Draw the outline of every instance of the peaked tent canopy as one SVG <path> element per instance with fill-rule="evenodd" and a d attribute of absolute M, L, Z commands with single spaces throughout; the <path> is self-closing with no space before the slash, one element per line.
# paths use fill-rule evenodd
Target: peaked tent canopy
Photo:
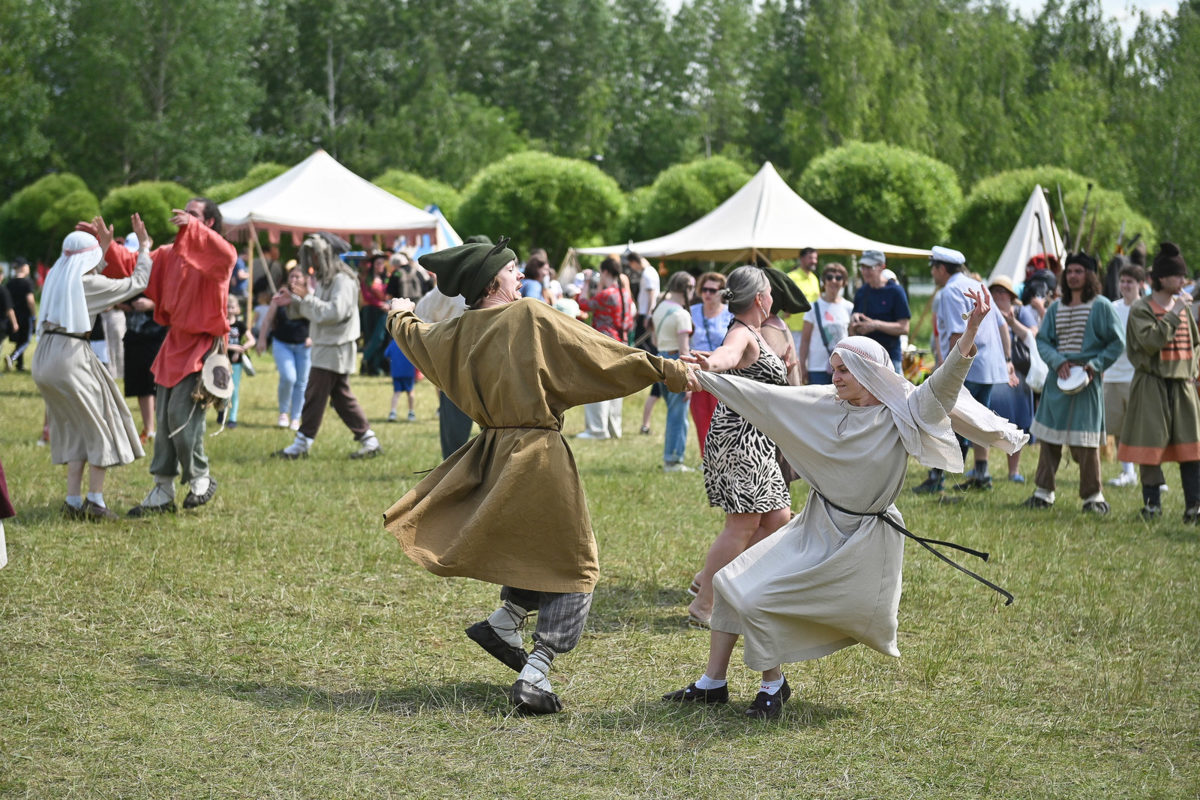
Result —
<path fill-rule="evenodd" d="M 239 238 L 242 231 L 267 231 L 272 241 L 277 241 L 281 232 L 289 231 L 297 242 L 308 232 L 329 231 L 347 238 L 379 235 L 388 239 L 403 236 L 413 242 L 423 235 L 438 236 L 438 218 L 410 204 L 351 172 L 323 150 L 318 151 L 283 174 L 241 196 L 220 205 L 228 234 Z"/>
<path fill-rule="evenodd" d="M 1065 248 L 1054 221 L 1042 187 L 1037 185 L 1028 200 L 1023 211 L 989 277 L 990 281 L 1002 276 L 1009 278 L 1016 287 L 1024 282 L 1027 262 L 1034 256 L 1043 253 L 1053 254 L 1061 260 Z"/>
<path fill-rule="evenodd" d="M 858 254 L 868 249 L 880 250 L 890 257 L 907 258 L 928 257 L 930 250 L 889 244 L 872 240 L 841 227 L 818 212 L 785 183 L 770 162 L 766 162 L 755 176 L 717 208 L 695 222 L 673 233 L 646 241 L 630 243 L 628 247 L 643 256 L 650 258 L 709 260 L 731 262 L 737 260 L 747 261 L 760 254 L 770 260 L 797 258 L 801 249 L 811 247 L 823 253 L 840 254 Z M 625 245 L 577 249 L 582 254 L 602 255 L 625 250 Z"/>

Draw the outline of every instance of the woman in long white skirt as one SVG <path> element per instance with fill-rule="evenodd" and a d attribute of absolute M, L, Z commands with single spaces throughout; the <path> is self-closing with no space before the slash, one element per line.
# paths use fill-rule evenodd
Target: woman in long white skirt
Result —
<path fill-rule="evenodd" d="M 144 455 L 132 417 L 111 375 L 98 360 L 88 341 L 97 313 L 144 291 L 152 268 L 149 253 L 151 243 L 139 215 L 132 216 L 133 229 L 140 241 L 135 273 L 124 279 L 110 279 L 98 273 L 104 262 L 104 253 L 112 239 L 112 230 L 98 217 L 92 223 L 100 237 L 78 230 L 66 236 L 60 257 L 46 276 L 38 322 L 39 342 L 33 358 L 32 377 L 45 401 L 48 414 L 52 463 L 67 465 L 67 494 L 62 513 L 71 518 L 96 520 L 117 518 L 102 498 L 105 469 L 126 464 Z M 81 496 L 84 467 L 88 466 L 88 493 Z"/>
<path fill-rule="evenodd" d="M 954 429 L 974 440 L 1009 451 L 1020 447 L 1028 436 L 960 391 L 973 357 L 975 333 L 990 307 L 990 297 L 981 289 L 963 335 L 951 356 L 921 387 L 914 387 L 894 372 L 885 349 L 867 337 L 848 337 L 837 344 L 830 358 L 833 386 L 779 387 L 703 371 L 699 383 L 778 444 L 786 459 L 812 487 L 805 508 L 787 525 L 741 554 L 713 577 L 715 600 L 708 662 L 704 674 L 687 688 L 664 695 L 665 701 L 728 702 L 726 670 L 739 634 L 745 637 L 744 656 L 747 666 L 762 673 L 762 686 L 746 714 L 763 720 L 777 717 L 791 692 L 780 667 L 782 663 L 815 659 L 857 642 L 897 657 L 896 635 L 903 553 L 903 520 L 893 503 L 901 491 L 910 454 L 923 464 L 962 472 L 963 464 Z M 694 360 L 707 369 L 702 355 Z"/>

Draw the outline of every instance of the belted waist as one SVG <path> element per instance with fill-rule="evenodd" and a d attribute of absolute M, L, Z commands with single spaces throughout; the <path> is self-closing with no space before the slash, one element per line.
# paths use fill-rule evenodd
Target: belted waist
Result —
<path fill-rule="evenodd" d="M 70 332 L 64 329 L 49 329 L 49 328 L 42 331 L 43 335 L 59 335 L 84 341 L 90 341 L 90 332 L 80 334 Z"/>

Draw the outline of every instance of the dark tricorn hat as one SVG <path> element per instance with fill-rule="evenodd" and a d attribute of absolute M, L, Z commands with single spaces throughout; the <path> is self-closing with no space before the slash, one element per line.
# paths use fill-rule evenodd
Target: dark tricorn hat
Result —
<path fill-rule="evenodd" d="M 421 256 L 418 260 L 422 266 L 437 275 L 439 290 L 450 297 L 460 293 L 471 306 L 480 299 L 493 279 L 505 265 L 516 260 L 516 253 L 507 247 L 509 239 L 501 236 L 499 244 L 470 243 Z"/>
<path fill-rule="evenodd" d="M 1080 252 L 1072 253 L 1068 255 L 1065 266 L 1076 264 L 1083 266 L 1086 270 L 1094 273 L 1098 273 L 1098 260 L 1084 252 Z"/>
<path fill-rule="evenodd" d="M 772 267 L 762 267 L 770 285 L 772 298 L 772 309 L 774 313 L 784 312 L 790 314 L 807 312 L 810 308 L 810 304 L 801 291 L 786 273 Z"/>

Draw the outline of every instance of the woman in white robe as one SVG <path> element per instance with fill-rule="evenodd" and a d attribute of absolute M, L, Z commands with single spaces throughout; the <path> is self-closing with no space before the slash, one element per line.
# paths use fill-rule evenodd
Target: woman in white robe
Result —
<path fill-rule="evenodd" d="M 738 635 L 745 635 L 744 656 L 747 666 L 763 673 L 763 685 L 746 715 L 766 720 L 778 716 L 791 691 L 780 668 L 782 663 L 815 659 L 857 642 L 897 657 L 896 635 L 903 555 L 902 517 L 893 505 L 903 486 L 909 454 L 924 464 L 962 472 L 962 458 L 953 430 L 958 430 L 971 439 L 1010 451 L 1023 445 L 1028 436 L 974 401 L 961 388 L 973 358 L 975 332 L 991 305 L 985 289 L 972 297 L 976 304 L 956 349 L 922 386 L 914 387 L 893 371 L 886 351 L 867 337 L 849 337 L 838 344 L 830 358 L 833 386 L 777 387 L 705 372 L 698 376 L 702 385 L 777 443 L 786 458 L 812 488 L 805 508 L 788 524 L 732 561 L 714 577 L 715 602 L 708 665 L 700 679 L 684 689 L 663 696 L 667 701 L 728 702 L 726 672 Z"/>
<path fill-rule="evenodd" d="M 45 401 L 49 424 L 52 464 L 67 464 L 67 495 L 62 512 L 70 518 L 98 520 L 117 518 L 102 499 L 105 469 L 126 464 L 144 455 L 132 417 L 113 379 L 89 345 L 88 337 L 98 313 L 145 290 L 151 269 L 149 250 L 151 243 L 138 214 L 131 219 L 140 243 L 135 273 L 124 279 L 109 279 L 98 272 L 113 232 L 98 218 L 92 221 L 102 238 L 78 230 L 65 237 L 61 256 L 46 276 L 38 322 L 40 338 L 33 358 L 32 377 Z M 87 496 L 81 496 L 84 465 L 89 467 Z"/>

